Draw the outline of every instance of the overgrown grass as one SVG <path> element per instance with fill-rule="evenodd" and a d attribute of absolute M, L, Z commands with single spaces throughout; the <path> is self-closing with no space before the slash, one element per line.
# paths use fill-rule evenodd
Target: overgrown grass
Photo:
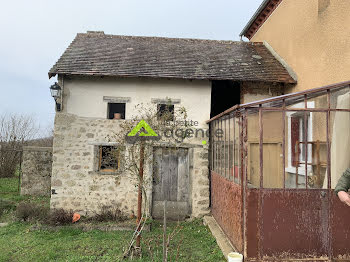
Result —
<path fill-rule="evenodd" d="M 31 224 L 17 222 L 0 229 L 0 261 L 122 261 L 123 250 L 127 245 L 132 233 L 127 231 L 104 232 L 95 230 L 95 231 L 86 232 L 68 227 L 55 232 L 42 230 L 36 231 L 30 231 Z M 185 222 L 181 223 L 182 231 L 176 235 L 170 243 L 170 255 L 171 261 L 175 261 L 178 246 L 180 243 L 178 261 L 225 261 L 223 256 L 214 239 L 206 227 L 199 221 L 193 222 Z M 143 245 L 142 258 L 133 261 L 152 261 L 149 253 L 145 244 L 150 241 L 156 240 L 161 244 L 162 234 L 162 225 L 154 221 L 151 232 L 144 232 L 142 241 Z M 162 245 L 152 245 L 155 261 L 161 261 L 162 255 Z M 176 223 L 169 224 L 169 233 L 175 228 Z"/>
<path fill-rule="evenodd" d="M 19 191 L 18 193 L 18 188 L 19 180 L 17 174 L 15 177 L 9 178 L 0 178 L 0 198 L 12 200 L 18 202 L 25 200 L 31 199 L 34 200 L 39 200 L 39 201 L 47 199 L 47 197 L 41 197 L 21 196 Z"/>
<path fill-rule="evenodd" d="M 7 178 L 0 178 L 0 192 L 4 193 L 5 192 L 9 192 L 16 193 L 18 190 L 18 183 L 19 179 L 16 175 L 15 177 Z"/>
<path fill-rule="evenodd" d="M 13 204 L 13 208 L 7 208 L 4 212 L 0 212 L 0 222 L 11 222 L 13 219 L 13 214 L 16 207 L 23 201 L 32 202 L 44 207 L 49 207 L 49 197 L 43 197 L 25 196 L 21 195 L 18 191 L 18 176 L 11 178 L 0 178 L 0 202 L 4 203 L 4 202 Z M 1 204 L 0 207 L 1 209 Z"/>
<path fill-rule="evenodd" d="M 19 181 L 18 176 L 14 176 L 16 177 L 6 178 L 0 178 L 0 198 L 14 201 L 19 202 L 27 198 L 19 195 L 18 188 Z"/>
<path fill-rule="evenodd" d="M 8 226 L 0 228 L 0 262 L 5 261 L 122 261 L 122 256 L 132 236 L 132 232 L 128 231 L 122 231 L 106 232 L 95 230 L 87 232 L 68 226 L 66 226 L 56 231 L 48 230 L 32 230 L 33 224 L 24 222 L 15 222 L 14 215 L 15 210 L 11 209 L 0 217 L 0 222 L 11 222 Z M 169 261 L 225 261 L 225 260 L 215 240 L 208 229 L 199 220 L 194 222 L 170 223 L 168 227 L 168 234 L 180 226 L 182 229 L 170 242 Z M 143 261 L 148 262 L 152 261 L 151 257 L 153 256 L 154 261 L 162 261 L 162 225 L 158 222 L 152 220 L 150 232 L 144 232 L 142 236 L 142 258 L 132 260 L 135 261 Z M 12 192 L 14 193 L 0 194 L 0 198 L 5 199 L 16 206 L 23 201 L 35 203 L 42 206 L 49 206 L 49 197 L 37 197 L 21 196 L 14 190 L 17 186 L 16 178 L 0 178 L 0 192 Z"/>

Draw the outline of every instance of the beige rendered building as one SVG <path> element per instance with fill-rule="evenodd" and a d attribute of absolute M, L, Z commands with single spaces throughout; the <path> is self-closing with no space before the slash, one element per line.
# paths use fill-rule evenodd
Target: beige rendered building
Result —
<path fill-rule="evenodd" d="M 255 14 L 240 34 L 246 37 L 253 42 L 267 42 L 288 64 L 294 71 L 298 78 L 298 84 L 288 91 L 295 92 L 310 89 L 335 83 L 350 80 L 350 74 L 350 2 L 347 0 L 265 0 Z"/>

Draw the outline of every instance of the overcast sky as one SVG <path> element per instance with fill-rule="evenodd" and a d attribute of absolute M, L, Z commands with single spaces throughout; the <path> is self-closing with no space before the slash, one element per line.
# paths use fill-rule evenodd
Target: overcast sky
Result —
<path fill-rule="evenodd" d="M 53 126 L 54 112 L 54 103 L 49 91 L 49 87 L 57 78 L 48 79 L 48 71 L 61 55 L 78 32 L 85 32 L 89 30 L 99 30 L 109 34 L 195 38 L 222 40 L 239 40 L 239 34 L 260 4 L 262 0 L 148 0 L 117 0 L 111 1 L 69 0 L 52 1 L 42 0 L 20 1 L 16 0 L 8 1 L 1 0 L 0 19 L 0 86 L 1 90 L 0 101 L 0 114 L 13 112 L 30 114 L 34 116 L 42 128 Z"/>

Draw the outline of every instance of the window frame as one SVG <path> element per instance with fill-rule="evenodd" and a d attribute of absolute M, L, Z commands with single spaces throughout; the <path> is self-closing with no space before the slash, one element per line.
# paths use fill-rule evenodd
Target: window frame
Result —
<path fill-rule="evenodd" d="M 288 119 L 287 123 L 288 133 L 288 163 L 285 168 L 285 172 L 296 174 L 297 167 L 293 166 L 292 159 L 292 130 L 291 126 L 292 118 L 300 116 L 299 128 L 299 138 L 305 136 L 304 131 L 304 117 L 302 112 L 286 112 L 287 119 Z M 307 141 L 312 141 L 313 137 L 313 113 L 308 111 L 308 134 Z M 312 163 L 312 150 L 312 146 L 308 144 L 307 148 L 308 152 L 308 164 Z M 298 169 L 298 175 L 305 176 L 305 164 L 299 164 Z M 301 102 L 290 107 L 292 108 L 304 108 L 304 102 Z M 304 150 L 300 150 L 299 158 L 301 162 L 305 160 Z M 307 108 L 315 108 L 315 101 L 307 102 Z M 312 172 L 312 165 L 307 165 L 307 171 L 308 173 Z M 303 145 L 305 144 L 300 144 Z"/>
<path fill-rule="evenodd" d="M 117 166 L 114 170 L 113 168 L 109 169 L 103 169 L 101 168 L 102 164 L 102 157 L 103 147 L 115 148 L 113 149 L 117 150 L 118 150 L 118 147 L 119 146 L 113 145 L 98 145 L 97 148 L 97 172 L 104 173 L 115 173 L 119 171 L 120 169 L 120 163 L 121 155 L 119 151 L 118 151 L 117 156 Z"/>
<path fill-rule="evenodd" d="M 157 119 L 160 120 L 162 116 L 163 112 L 165 112 L 165 109 L 170 108 L 172 108 L 172 110 L 167 111 L 170 112 L 172 115 L 172 119 L 164 119 L 162 120 L 169 121 L 175 121 L 175 105 L 173 104 L 157 103 Z M 164 107 L 166 108 L 162 111 L 161 112 L 161 107 L 165 106 Z"/>
<path fill-rule="evenodd" d="M 114 114 L 116 113 L 120 113 L 121 114 L 121 118 L 118 120 L 125 120 L 126 118 L 126 103 L 124 102 L 107 102 L 107 119 L 112 120 L 114 119 Z M 116 104 L 123 105 L 124 107 L 124 112 L 115 112 L 114 111 L 113 116 L 111 119 L 110 117 L 110 113 L 111 115 L 110 110 L 111 106 L 110 105 L 112 104 Z"/>

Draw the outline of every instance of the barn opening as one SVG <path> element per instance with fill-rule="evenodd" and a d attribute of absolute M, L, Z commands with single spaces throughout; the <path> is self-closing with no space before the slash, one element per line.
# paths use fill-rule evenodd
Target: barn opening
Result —
<path fill-rule="evenodd" d="M 210 117 L 213 117 L 221 113 L 231 107 L 237 104 L 240 104 L 240 83 L 238 82 L 233 81 L 229 80 L 213 80 L 212 82 L 211 101 L 211 112 Z"/>

